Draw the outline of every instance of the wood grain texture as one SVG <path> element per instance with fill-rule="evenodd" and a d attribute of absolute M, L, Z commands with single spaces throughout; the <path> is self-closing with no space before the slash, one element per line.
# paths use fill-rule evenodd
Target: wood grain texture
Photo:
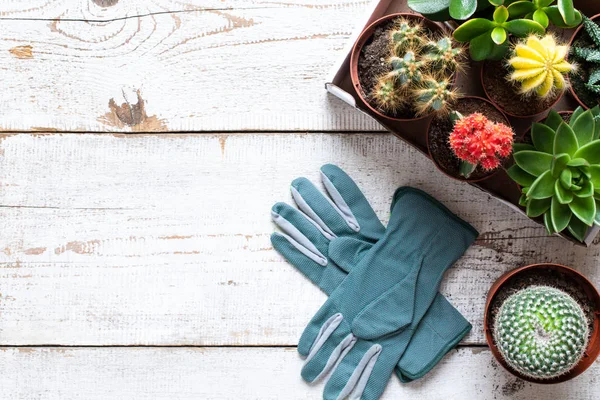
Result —
<path fill-rule="evenodd" d="M 81 349 L 49 348 L 42 349 L 24 348 L 0 349 L 0 362 L 4 372 L 0 376 L 0 390 L 5 398 L 16 399 L 42 398 L 46 400 L 84 399 L 88 400 L 173 399 L 187 400 L 206 399 L 287 399 L 292 400 L 321 398 L 323 384 L 308 385 L 300 379 L 301 360 L 294 348 L 151 348 L 103 348 Z M 600 395 L 600 364 L 596 363 L 592 368 L 573 382 L 554 385 L 535 385 L 517 380 L 502 369 L 493 359 L 489 350 L 466 349 L 451 352 L 425 379 L 402 385 L 394 376 L 381 400 L 398 399 L 443 400 L 454 399 L 502 400 L 597 399 Z"/>
<path fill-rule="evenodd" d="M 574 266 L 598 285 L 598 248 L 581 249 L 560 238 L 546 238 L 543 229 L 473 187 L 448 180 L 420 154 L 389 134 L 323 134 L 149 135 L 6 134 L 0 144 L 0 299 L 0 343 L 4 345 L 46 344 L 81 345 L 295 345 L 304 326 L 326 297 L 272 249 L 269 237 L 274 228 L 269 217 L 269 207 L 279 200 L 290 201 L 289 184 L 300 175 L 317 181 L 319 167 L 329 161 L 341 165 L 357 181 L 381 218 L 386 221 L 391 194 L 399 185 L 411 185 L 428 191 L 482 232 L 479 241 L 448 274 L 442 289 L 475 326 L 465 343 L 484 344 L 481 322 L 486 292 L 493 281 L 506 270 L 534 262 L 552 261 Z"/>
<path fill-rule="evenodd" d="M 37 131 L 121 131 L 125 132 L 289 130 L 382 130 L 375 122 L 325 92 L 324 84 L 332 66 L 342 54 L 348 39 L 369 1 L 333 0 L 323 3 L 304 0 L 272 1 L 216 1 L 76 0 L 66 1 L 30 0 L 25 8 L 21 0 L 0 1 L 0 69 L 4 86 L 0 94 L 0 105 L 5 112 L 0 122 L 0 130 Z"/>

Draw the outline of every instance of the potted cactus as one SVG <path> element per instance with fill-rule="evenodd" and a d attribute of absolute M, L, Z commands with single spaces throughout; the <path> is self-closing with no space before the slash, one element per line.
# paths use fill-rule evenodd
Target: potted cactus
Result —
<path fill-rule="evenodd" d="M 451 113 L 446 116 L 439 116 L 433 119 L 429 125 L 427 137 L 427 145 L 430 156 L 438 168 L 447 175 L 455 179 L 472 182 L 478 181 L 489 178 L 498 170 L 511 154 L 514 134 L 504 114 L 486 100 L 475 97 L 464 97 L 457 101 Z"/>
<path fill-rule="evenodd" d="M 558 113 L 551 111 L 544 123 L 534 123 L 531 130 L 532 144 L 522 143 L 515 146 L 514 159 L 516 164 L 507 170 L 509 176 L 523 189 L 520 204 L 526 208 L 527 215 L 532 218 L 543 216 L 544 224 L 549 234 L 558 233 L 567 230 L 576 239 L 583 242 L 589 227 L 600 223 L 600 123 L 596 122 L 600 116 L 600 107 L 585 111 L 580 107 L 573 112 L 567 124 Z"/>
<path fill-rule="evenodd" d="M 555 383 L 565 381 L 579 375 L 592 364 L 600 351 L 599 313 L 600 305 L 600 295 L 587 279 L 571 268 L 554 264 L 537 264 L 516 269 L 502 276 L 493 285 L 488 295 L 484 321 L 484 327 L 487 341 L 495 357 L 508 371 L 525 380 L 537 383 Z"/>
<path fill-rule="evenodd" d="M 575 67 L 566 60 L 569 47 L 565 45 L 560 45 L 550 33 L 542 38 L 533 35 L 519 41 L 514 48 L 507 63 L 487 61 L 483 67 L 481 77 L 483 87 L 489 99 L 507 114 L 516 117 L 532 117 L 541 113 L 552 107 L 559 100 L 567 86 L 565 77 L 567 73 L 573 71 Z"/>
<path fill-rule="evenodd" d="M 580 105 L 586 109 L 591 108 L 600 104 L 600 27 L 596 21 L 600 16 L 600 14 L 590 18 L 584 17 L 582 26 L 575 32 L 571 41 L 571 56 L 579 65 L 578 70 L 570 74 L 571 86 L 571 92 Z"/>
<path fill-rule="evenodd" d="M 440 26 L 419 16 L 410 14 L 393 14 L 382 18 L 365 29 L 355 44 L 351 56 L 351 77 L 359 97 L 372 112 L 381 117 L 392 120 L 410 120 L 423 118 L 433 113 L 447 113 L 449 106 L 457 97 L 454 87 L 455 73 L 462 68 L 464 50 L 455 43 L 450 36 L 444 34 Z"/>

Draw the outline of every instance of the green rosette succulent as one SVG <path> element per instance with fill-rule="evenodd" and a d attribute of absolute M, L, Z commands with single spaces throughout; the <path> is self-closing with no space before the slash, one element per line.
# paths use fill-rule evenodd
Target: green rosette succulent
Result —
<path fill-rule="evenodd" d="M 547 286 L 532 286 L 519 291 L 507 298 L 501 306 L 495 320 L 493 335 L 497 347 L 507 364 L 514 370 L 528 377 L 542 380 L 555 378 L 568 372 L 580 362 L 587 346 L 589 335 L 588 323 L 581 306 L 568 294 L 558 289 Z"/>
<path fill-rule="evenodd" d="M 544 223 L 549 234 L 568 230 L 577 240 L 583 241 L 588 228 L 595 224 L 600 224 L 600 107 L 585 111 L 580 107 L 573 112 L 568 125 L 556 111 L 551 111 L 544 123 L 534 123 L 531 130 L 532 144 L 518 143 L 514 144 L 514 157 L 516 164 L 508 169 L 509 176 L 522 187 L 521 205 L 525 207 L 528 216 L 534 218 L 543 215 Z"/>

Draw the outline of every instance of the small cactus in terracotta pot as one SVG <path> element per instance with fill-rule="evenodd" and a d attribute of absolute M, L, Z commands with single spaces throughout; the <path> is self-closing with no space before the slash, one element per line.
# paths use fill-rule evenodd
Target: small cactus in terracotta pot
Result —
<path fill-rule="evenodd" d="M 351 77 L 358 94 L 370 110 L 379 116 L 394 120 L 410 120 L 419 119 L 434 113 L 448 114 L 450 104 L 458 98 L 454 85 L 455 73 L 464 67 L 465 53 L 463 46 L 459 45 L 438 26 L 415 15 L 386 16 L 367 28 L 359 38 L 351 55 Z"/>
<path fill-rule="evenodd" d="M 449 137 L 450 146 L 456 155 L 461 161 L 461 175 L 468 178 L 479 164 L 485 171 L 492 171 L 499 167 L 503 159 L 509 156 L 512 152 L 512 146 L 514 134 L 511 128 L 504 124 L 500 123 L 494 123 L 480 113 L 474 113 L 467 116 L 463 116 L 457 112 L 452 112 L 451 117 L 455 123 L 454 128 Z"/>
<path fill-rule="evenodd" d="M 581 306 L 569 295 L 558 289 L 546 286 L 532 286 L 519 291 L 506 299 L 502 305 L 497 316 L 493 335 L 498 349 L 509 367 L 528 377 L 539 379 L 552 379 L 567 373 L 581 361 L 588 342 L 588 323 Z"/>

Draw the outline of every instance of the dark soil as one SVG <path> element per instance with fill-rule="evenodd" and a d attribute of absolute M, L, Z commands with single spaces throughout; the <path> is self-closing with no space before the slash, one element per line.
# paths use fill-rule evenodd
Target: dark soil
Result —
<path fill-rule="evenodd" d="M 483 84 L 485 89 L 491 100 L 507 113 L 512 115 L 525 117 L 538 114 L 550 108 L 562 93 L 558 93 L 545 99 L 542 99 L 534 95 L 526 96 L 519 93 L 519 87 L 507 80 L 508 72 L 503 63 L 499 61 L 494 62 L 488 61 L 483 65 Z"/>
<path fill-rule="evenodd" d="M 449 146 L 449 136 L 453 129 L 453 124 L 451 120 L 447 117 L 437 117 L 432 120 L 428 134 L 428 143 L 430 152 L 435 163 L 448 174 L 459 179 L 466 179 L 460 175 L 460 161 Z M 491 121 L 508 124 L 504 116 L 495 107 L 488 103 L 481 100 L 466 98 L 459 100 L 453 108 L 464 116 L 477 112 L 483 114 Z M 494 173 L 496 171 L 486 171 L 478 166 L 468 179 L 473 180 L 481 179 Z"/>
<path fill-rule="evenodd" d="M 390 65 L 386 61 L 390 55 L 389 32 L 396 20 L 392 19 L 378 26 L 375 30 L 371 38 L 367 40 L 361 51 L 358 62 L 358 76 L 361 87 L 363 91 L 363 96 L 366 100 L 370 98 L 375 87 L 379 77 L 388 73 L 392 70 Z M 391 113 L 381 109 L 369 101 L 369 104 L 380 112 L 393 118 L 404 119 L 411 119 L 415 118 L 415 113 L 409 105 L 395 113 Z"/>
<path fill-rule="evenodd" d="M 570 79 L 573 90 L 582 102 L 590 108 L 594 107 L 600 103 L 600 97 L 596 94 L 585 87 L 585 83 L 588 81 L 591 70 L 599 65 L 590 63 L 580 59 L 576 59 L 573 57 L 579 66 L 576 73 L 570 74 Z M 572 47 L 589 47 L 594 46 L 593 42 L 583 28 L 573 42 Z"/>
<path fill-rule="evenodd" d="M 570 276 L 560 271 L 550 269 L 536 268 L 521 272 L 512 277 L 499 289 L 490 305 L 490 331 L 494 331 L 496 317 L 502 305 L 507 298 L 517 292 L 530 286 L 550 286 L 563 291 L 568 294 L 579 303 L 588 321 L 589 332 L 592 333 L 595 319 L 595 304 L 585 293 L 577 281 Z"/>

